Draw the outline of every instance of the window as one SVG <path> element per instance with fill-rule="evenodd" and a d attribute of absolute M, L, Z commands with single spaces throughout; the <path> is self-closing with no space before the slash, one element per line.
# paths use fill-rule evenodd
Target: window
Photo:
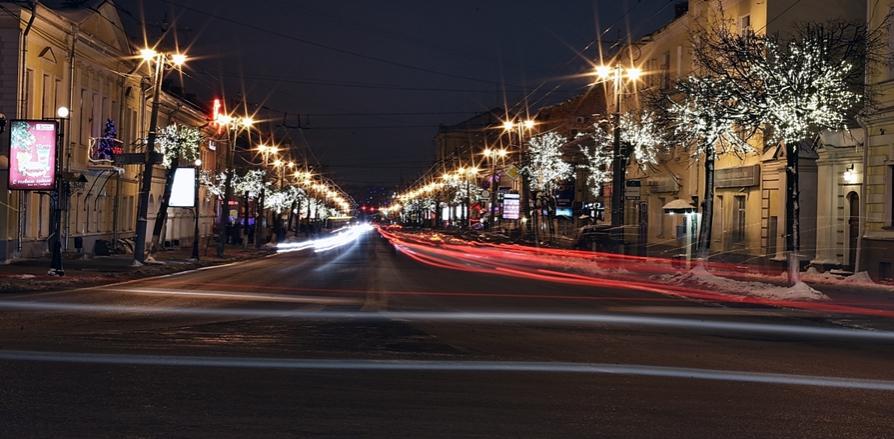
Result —
<path fill-rule="evenodd" d="M 665 197 L 659 197 L 658 199 L 659 209 L 656 211 L 661 212 L 660 228 L 657 237 L 662 238 L 665 236 L 665 232 L 667 228 L 670 215 L 664 214 L 663 209 L 667 202 Z"/>
<path fill-rule="evenodd" d="M 887 178 L 888 184 L 886 185 L 888 204 L 887 208 L 888 216 L 888 227 L 894 227 L 894 165 L 888 167 Z"/>
<path fill-rule="evenodd" d="M 681 46 L 677 46 L 677 54 L 676 75 L 676 79 L 678 79 L 682 77 L 683 55 L 683 47 Z"/>
<path fill-rule="evenodd" d="M 739 26 L 738 30 L 740 34 L 743 34 L 751 32 L 751 19 L 750 15 L 745 15 L 739 18 Z"/>
<path fill-rule="evenodd" d="M 661 79 L 660 88 L 663 90 L 667 90 L 670 86 L 670 82 L 671 55 L 670 51 L 666 51 L 662 56 L 661 75 Z"/>
<path fill-rule="evenodd" d="M 25 112 L 23 116 L 25 118 L 29 118 L 33 117 L 33 100 L 34 78 L 34 71 L 31 69 L 26 69 L 24 81 L 25 81 L 25 87 L 24 94 L 22 98 L 25 104 Z"/>
<path fill-rule="evenodd" d="M 42 100 L 41 104 L 42 118 L 55 118 L 55 108 L 53 107 L 55 95 L 54 95 L 52 86 L 56 83 L 49 75 L 45 74 L 42 77 Z"/>
<path fill-rule="evenodd" d="M 735 243 L 742 243 L 745 239 L 745 223 L 746 219 L 745 214 L 745 196 L 739 195 L 734 197 L 733 208 L 732 241 Z"/>
<path fill-rule="evenodd" d="M 80 99 L 78 115 L 80 119 L 79 130 L 79 143 L 82 145 L 87 145 L 89 134 L 89 119 L 87 110 L 88 110 L 87 98 L 88 94 L 87 90 L 82 88 L 80 92 Z"/>
<path fill-rule="evenodd" d="M 66 101 L 62 93 L 63 93 L 64 89 L 62 85 L 62 81 L 59 79 L 55 79 L 54 84 L 54 103 L 52 107 L 57 108 L 62 105 Z"/>

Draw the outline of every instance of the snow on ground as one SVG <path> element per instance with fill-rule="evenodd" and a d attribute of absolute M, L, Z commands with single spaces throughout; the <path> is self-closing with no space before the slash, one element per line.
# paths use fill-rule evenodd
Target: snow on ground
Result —
<path fill-rule="evenodd" d="M 878 283 L 872 280 L 867 271 L 863 271 L 847 276 L 836 275 L 829 272 L 820 273 L 815 268 L 811 267 L 801 274 L 802 281 L 815 284 L 821 284 L 841 286 L 849 286 L 890 292 L 894 293 L 894 285 Z"/>
<path fill-rule="evenodd" d="M 687 273 L 664 278 L 668 281 L 679 284 L 693 283 L 725 293 L 747 296 L 753 296 L 777 300 L 797 300 L 802 301 L 829 300 L 828 296 L 812 288 L 804 282 L 800 282 L 792 287 L 783 287 L 763 282 L 749 281 L 741 281 L 718 276 L 708 271 L 704 265 L 699 264 Z"/>

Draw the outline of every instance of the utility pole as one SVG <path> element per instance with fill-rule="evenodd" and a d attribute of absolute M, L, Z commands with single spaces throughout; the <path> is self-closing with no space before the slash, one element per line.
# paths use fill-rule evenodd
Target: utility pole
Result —
<path fill-rule="evenodd" d="M 147 139 L 143 172 L 140 189 L 134 250 L 134 262 L 136 266 L 145 262 L 145 248 L 147 231 L 149 203 L 152 181 L 152 176 L 154 164 L 152 159 L 157 135 L 157 130 L 160 94 L 165 60 L 163 54 L 155 54 L 154 90 L 150 116 L 150 124 Z"/>
<path fill-rule="evenodd" d="M 195 162 L 194 185 L 195 189 L 194 198 L 194 211 L 195 215 L 193 244 L 192 253 L 192 259 L 197 260 L 200 258 L 199 254 L 200 236 L 199 238 L 200 229 L 199 225 L 200 219 L 200 199 L 199 190 L 200 186 L 199 173 L 202 163 L 202 159 L 196 159 Z"/>
<path fill-rule="evenodd" d="M 624 80 L 635 82 L 641 77 L 642 71 L 635 67 L 624 68 L 620 65 L 610 66 L 601 65 L 595 68 L 595 75 L 604 82 L 611 81 L 613 86 L 614 101 L 613 128 L 613 154 L 612 177 L 611 217 L 612 235 L 613 239 L 618 245 L 619 253 L 623 244 L 624 208 L 626 184 L 625 186 L 626 168 L 629 154 L 621 141 L 621 98 Z"/>
<path fill-rule="evenodd" d="M 54 205 L 52 221 L 53 225 L 52 254 L 50 274 L 58 276 L 64 276 L 64 271 L 62 253 L 62 219 L 63 203 L 65 199 L 65 183 L 62 173 L 63 166 L 62 166 L 64 142 L 64 121 L 68 119 L 69 115 L 69 111 L 67 107 L 60 107 L 57 111 L 57 115 L 59 120 L 55 122 L 57 127 L 56 150 L 55 165 L 54 163 L 55 178 Z"/>

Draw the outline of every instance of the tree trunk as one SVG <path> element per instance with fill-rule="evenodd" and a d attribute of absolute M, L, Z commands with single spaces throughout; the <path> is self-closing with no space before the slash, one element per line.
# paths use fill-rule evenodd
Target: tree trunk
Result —
<path fill-rule="evenodd" d="M 249 234 L 249 195 L 247 191 L 243 198 L 243 231 L 242 235 L 244 236 L 242 244 L 244 249 L 246 248 L 250 239 L 256 236 L 253 234 Z"/>
<path fill-rule="evenodd" d="M 705 186 L 704 191 L 704 198 L 702 202 L 702 215 L 699 235 L 697 243 L 697 247 L 696 256 L 700 263 L 706 261 L 710 252 L 710 244 L 712 236 L 713 218 L 713 209 L 715 166 L 715 159 L 716 153 L 714 145 L 706 147 L 705 154 L 704 168 L 705 172 L 704 181 Z"/>
<path fill-rule="evenodd" d="M 149 249 L 149 256 L 154 255 L 158 248 L 163 228 L 166 221 L 167 212 L 173 184 L 174 176 L 178 167 L 176 161 L 173 161 L 165 176 L 165 183 L 163 196 L 160 201 L 159 209 L 157 213 L 153 229 L 153 233 Z"/>
<path fill-rule="evenodd" d="M 260 248 L 264 244 L 261 237 L 266 235 L 266 227 L 263 227 L 265 221 L 264 210 L 265 212 L 264 206 L 266 194 L 264 189 L 262 189 L 255 210 L 255 224 L 254 228 L 255 244 L 256 248 Z"/>
<path fill-rule="evenodd" d="M 800 268 L 799 245 L 800 225 L 799 216 L 800 212 L 799 201 L 799 152 L 800 144 L 796 142 L 793 146 L 783 145 L 786 149 L 787 154 L 786 177 L 786 251 L 788 278 L 792 286 L 800 282 Z"/>

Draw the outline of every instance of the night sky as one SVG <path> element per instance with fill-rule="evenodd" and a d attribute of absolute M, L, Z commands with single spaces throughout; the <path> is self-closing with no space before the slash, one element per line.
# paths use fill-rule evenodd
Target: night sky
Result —
<path fill-rule="evenodd" d="M 300 123 L 306 129 L 292 132 L 297 142 L 306 141 L 331 177 L 354 192 L 367 185 L 391 185 L 413 180 L 434 158 L 433 138 L 439 123 L 451 124 L 503 103 L 504 94 L 512 106 L 530 91 L 530 108 L 564 99 L 586 86 L 586 80 L 571 77 L 587 68 L 581 55 L 593 59 L 598 51 L 593 42 L 601 32 L 606 41 L 649 32 L 672 17 L 674 0 L 543 1 L 524 0 L 384 1 L 354 0 L 326 1 L 262 0 L 256 1 L 218 0 L 117 0 L 125 26 L 135 36 L 141 35 L 141 14 L 151 36 L 158 36 L 163 23 L 174 23 L 178 41 L 189 47 L 189 55 L 202 59 L 190 62 L 186 90 L 209 100 L 222 87 L 230 97 L 240 94 L 244 86 L 246 99 L 280 114 L 290 113 L 290 126 Z"/>

